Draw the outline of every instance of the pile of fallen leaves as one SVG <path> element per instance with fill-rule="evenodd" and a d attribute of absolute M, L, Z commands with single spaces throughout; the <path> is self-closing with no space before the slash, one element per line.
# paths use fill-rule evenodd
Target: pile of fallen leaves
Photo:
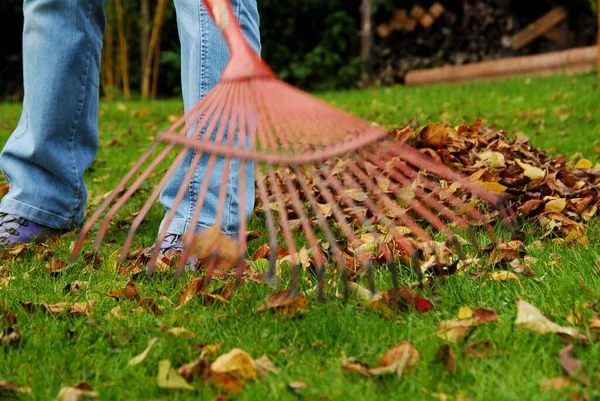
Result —
<path fill-rule="evenodd" d="M 584 231 L 585 224 L 596 215 L 600 202 L 600 164 L 580 157 L 576 155 L 570 159 L 563 155 L 551 157 L 545 152 L 532 146 L 525 134 L 517 133 L 513 139 L 504 131 L 483 126 L 480 119 L 469 125 L 463 125 L 455 128 L 447 124 L 430 124 L 420 128 L 409 127 L 392 130 L 391 134 L 394 138 L 417 147 L 424 153 L 465 175 L 488 190 L 505 195 L 512 203 L 518 217 L 524 218 L 528 221 L 538 221 L 544 232 L 542 236 L 563 237 L 565 241 L 585 241 Z M 447 191 L 459 190 L 448 183 Z"/>

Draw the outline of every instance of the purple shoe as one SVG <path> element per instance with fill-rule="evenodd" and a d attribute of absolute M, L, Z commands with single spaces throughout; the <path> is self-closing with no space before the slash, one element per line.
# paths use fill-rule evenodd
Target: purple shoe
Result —
<path fill-rule="evenodd" d="M 0 248 L 5 247 L 11 247 L 20 243 L 41 242 L 53 235 L 61 234 L 59 230 L 40 225 L 24 218 L 7 213 L 0 213 Z"/>
<path fill-rule="evenodd" d="M 161 244 L 158 257 L 156 263 L 156 271 L 167 271 L 176 269 L 179 258 L 184 249 L 184 246 L 181 239 L 181 235 L 172 233 L 166 235 Z M 194 271 L 196 267 L 196 258 L 188 258 L 186 265 L 186 271 Z M 155 247 L 150 247 L 144 253 L 147 258 L 151 257 Z"/>

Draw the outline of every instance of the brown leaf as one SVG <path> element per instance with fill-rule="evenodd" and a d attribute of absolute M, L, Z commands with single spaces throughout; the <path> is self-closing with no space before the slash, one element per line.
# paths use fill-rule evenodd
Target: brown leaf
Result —
<path fill-rule="evenodd" d="M 566 378 L 562 377 L 557 377 L 548 379 L 539 386 L 540 390 L 546 392 L 554 390 L 559 390 L 568 387 L 573 387 L 575 384 L 570 380 Z"/>
<path fill-rule="evenodd" d="M 444 365 L 449 372 L 456 372 L 456 355 L 450 344 L 442 344 L 437 348 L 435 356 L 435 361 L 440 363 Z"/>
<path fill-rule="evenodd" d="M 449 137 L 456 135 L 456 131 L 451 127 L 445 125 L 437 124 L 428 124 L 421 130 L 420 135 L 420 141 L 424 146 L 438 149 L 443 147 L 447 142 Z"/>
<path fill-rule="evenodd" d="M 268 356 L 266 354 L 261 357 L 253 361 L 256 371 L 260 373 L 265 378 L 268 372 L 278 375 L 279 371 L 275 366 Z"/>
<path fill-rule="evenodd" d="M 294 297 L 291 290 L 282 290 L 278 292 L 270 294 L 266 299 L 265 303 L 260 305 L 257 310 L 258 312 L 269 311 L 280 316 L 287 315 L 294 315 L 304 311 L 310 302 L 307 296 L 301 293 L 298 294 Z"/>
<path fill-rule="evenodd" d="M 573 344 L 568 344 L 567 346 L 559 351 L 559 355 L 561 366 L 563 370 L 568 376 L 572 377 L 576 374 L 580 367 L 581 361 L 573 357 L 573 351 L 574 347 Z"/>
<path fill-rule="evenodd" d="M 130 280 L 123 289 L 117 290 L 113 290 L 106 293 L 106 295 L 117 300 L 130 299 L 140 300 L 140 295 L 138 291 L 137 287 L 134 281 Z"/>
<path fill-rule="evenodd" d="M 206 292 L 206 277 L 199 277 L 189 282 L 179 293 L 179 306 L 175 309 L 178 309 L 185 305 L 197 297 L 201 300 L 202 305 L 207 306 L 214 304 L 217 301 L 227 303 L 231 295 L 233 282 L 231 281 L 211 292 Z"/>
<path fill-rule="evenodd" d="M 600 313 L 597 313 L 593 315 L 589 322 L 589 328 L 593 330 L 597 330 L 600 331 Z"/>
<path fill-rule="evenodd" d="M 0 381 L 0 399 L 17 397 L 20 395 L 31 394 L 31 388 L 27 386 L 20 386 L 12 382 L 6 381 Z"/>
<path fill-rule="evenodd" d="M 377 366 L 371 367 L 353 358 L 344 357 L 342 363 L 342 368 L 348 371 L 356 372 L 369 377 L 396 374 L 398 378 L 402 377 L 404 373 L 413 370 L 418 362 L 420 357 L 419 353 L 411 342 L 401 342 L 390 348 L 381 358 Z"/>
<path fill-rule="evenodd" d="M 499 321 L 499 317 L 496 311 L 492 309 L 486 308 L 476 308 L 473 312 L 473 318 L 476 319 L 477 325 L 482 325 L 492 321 Z"/>
<path fill-rule="evenodd" d="M 240 259 L 240 248 L 236 241 L 222 232 L 219 226 L 213 226 L 197 234 L 193 238 L 189 256 L 197 258 L 197 263 L 202 266 L 207 266 L 210 260 L 212 255 L 216 256 L 214 270 L 215 274 L 219 272 L 226 272 L 236 268 Z"/>
<path fill-rule="evenodd" d="M 63 273 L 67 271 L 70 267 L 66 262 L 61 259 L 57 258 L 52 258 L 51 260 L 45 267 L 46 272 L 52 275 L 58 275 Z"/>
<path fill-rule="evenodd" d="M 84 302 L 79 302 L 70 304 L 66 302 L 62 302 L 54 304 L 50 304 L 44 303 L 36 304 L 29 302 L 22 301 L 21 304 L 30 314 L 37 308 L 39 308 L 46 312 L 48 312 L 56 315 L 60 315 L 66 310 L 69 315 L 74 316 L 89 316 L 91 312 L 91 308 L 96 304 L 96 300 L 91 300 Z"/>

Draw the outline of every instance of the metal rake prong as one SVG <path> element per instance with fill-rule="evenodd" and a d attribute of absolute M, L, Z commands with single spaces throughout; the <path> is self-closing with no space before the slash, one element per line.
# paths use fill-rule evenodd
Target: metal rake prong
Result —
<path fill-rule="evenodd" d="M 223 169 L 221 179 L 218 202 L 217 214 L 215 220 L 214 225 L 218 227 L 222 227 L 226 199 L 228 191 L 228 185 L 231 169 L 232 158 L 226 155 L 223 160 Z M 238 121 L 236 118 L 230 119 L 225 123 L 226 137 L 228 146 L 233 147 L 235 142 L 235 134 L 237 126 L 233 121 Z M 231 97 L 231 107 L 235 108 L 235 112 L 229 111 L 228 116 L 236 116 L 239 112 L 240 108 L 236 107 L 239 103 L 238 97 L 243 86 L 234 88 L 234 92 Z M 185 268 L 191 248 L 189 244 L 183 250 L 181 258 L 178 263 L 178 271 L 182 272 Z M 193 223 L 190 224 L 189 232 L 195 232 L 201 209 L 200 207 L 194 209 L 194 214 L 192 217 Z M 209 264 L 205 278 L 205 281 L 210 282 L 214 271 L 215 264 Z M 212 247 L 214 252 L 218 254 L 218 243 L 216 240 Z M 205 200 L 206 199 L 202 199 L 202 206 Z M 209 180 L 212 175 L 212 171 L 209 176 Z"/>
<path fill-rule="evenodd" d="M 196 171 L 196 169 L 204 153 L 202 152 L 196 152 L 178 192 L 158 234 L 154 246 L 154 248 L 147 266 L 147 273 L 152 274 L 159 254 L 161 245 L 167 234 L 168 229 L 175 216 L 178 207 L 186 193 Z M 210 121 L 204 132 L 209 133 L 215 130 L 217 124 L 219 119 L 214 112 L 207 117 Z M 223 88 L 225 96 L 219 99 L 219 109 L 221 113 L 226 108 L 226 101 L 231 89 L 231 85 L 224 85 Z M 198 135 L 203 135 L 203 126 L 197 125 L 192 134 L 185 143 L 189 144 L 193 143 L 193 139 Z M 210 159 L 207 168 L 207 172 L 210 171 L 209 177 L 211 176 L 214 165 L 214 161 L 211 166 Z M 203 205 L 204 199 L 200 199 L 200 194 L 195 206 L 196 207 Z M 208 180 L 202 182 L 201 193 L 203 188 L 208 186 Z M 223 134 L 220 128 L 217 133 L 217 137 Z M 186 135 L 186 131 L 182 131 L 182 135 Z M 214 138 L 217 140 L 221 138 Z"/>
<path fill-rule="evenodd" d="M 144 164 L 161 143 L 160 139 L 156 139 L 152 144 L 129 170 L 109 195 L 93 214 L 83 227 L 78 239 L 74 247 L 71 257 L 71 261 L 73 264 L 80 251 L 86 236 L 88 235 L 96 221 L 101 217 L 104 212 L 113 202 L 131 179 Z M 219 94 L 218 90 L 206 97 L 206 102 L 196 104 L 186 113 L 182 116 L 170 127 L 168 132 L 174 132 L 178 126 L 182 125 L 188 117 L 198 114 L 202 114 L 204 109 L 208 107 L 215 99 Z M 96 249 L 102 241 L 102 237 L 96 239 Z"/>
<path fill-rule="evenodd" d="M 275 277 L 276 262 L 277 254 L 276 249 L 278 245 L 274 223 L 273 214 L 271 210 L 267 192 L 265 185 L 265 178 L 259 167 L 256 170 L 256 182 L 260 200 L 263 205 L 269 236 L 270 247 L 269 264 L 269 268 L 267 274 L 267 281 L 272 281 Z"/>
<path fill-rule="evenodd" d="M 172 175 L 188 153 L 190 151 L 183 147 L 157 186 L 155 186 L 151 194 L 134 220 L 130 228 L 124 244 L 121 250 L 120 261 L 122 262 L 126 259 L 128 251 L 132 243 L 138 228 L 145 218 L 160 195 L 163 189 Z M 212 116 L 212 114 L 219 105 L 219 102 L 213 102 L 207 97 L 206 107 L 200 108 L 191 117 L 199 116 L 198 124 L 207 115 L 209 120 Z M 193 124 L 188 122 L 182 129 L 180 135 L 185 135 L 185 133 Z M 191 180 L 191 176 L 189 181 L 183 180 L 189 184 Z M 192 168 L 188 174 L 192 174 Z"/>

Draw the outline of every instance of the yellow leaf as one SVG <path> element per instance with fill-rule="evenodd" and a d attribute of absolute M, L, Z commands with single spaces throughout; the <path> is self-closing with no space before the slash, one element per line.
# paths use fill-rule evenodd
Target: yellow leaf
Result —
<path fill-rule="evenodd" d="M 578 161 L 578 162 L 575 166 L 576 169 L 590 169 L 593 167 L 593 163 L 589 160 L 585 159 L 582 159 Z"/>
<path fill-rule="evenodd" d="M 524 175 L 532 180 L 536 181 L 541 180 L 545 177 L 546 173 L 546 171 L 540 168 L 525 163 L 518 159 L 515 159 L 516 163 L 524 170 Z"/>
<path fill-rule="evenodd" d="M 140 354 L 134 357 L 129 360 L 127 366 L 134 366 L 140 363 L 145 359 L 152 348 L 159 340 L 158 338 L 152 338 L 148 341 L 148 345 L 146 349 Z"/>
<path fill-rule="evenodd" d="M 545 211 L 548 212 L 560 213 L 561 212 L 566 208 L 567 203 L 566 199 L 562 198 L 558 199 L 555 199 L 548 202 L 545 206 Z"/>
<path fill-rule="evenodd" d="M 492 192 L 502 193 L 506 192 L 507 188 L 507 187 L 499 183 L 495 182 L 486 182 L 478 181 L 477 183 L 481 186 L 488 190 Z"/>
<path fill-rule="evenodd" d="M 227 373 L 243 379 L 250 379 L 256 377 L 256 370 L 253 359 L 248 353 L 238 348 L 234 348 L 228 353 L 220 356 L 211 364 L 211 371 L 219 373 Z"/>
<path fill-rule="evenodd" d="M 157 378 L 157 383 L 159 388 L 167 389 L 172 390 L 194 390 L 194 387 L 189 384 L 179 373 L 172 368 L 170 362 L 167 360 L 161 360 L 159 363 L 159 370 Z"/>
<path fill-rule="evenodd" d="M 489 151 L 487 152 L 483 152 L 477 155 L 483 161 L 487 162 L 492 167 L 504 167 L 506 163 L 505 159 L 503 154 L 499 152 L 493 152 Z"/>
<path fill-rule="evenodd" d="M 465 320 L 465 319 L 469 319 L 473 317 L 473 312 L 471 308 L 462 306 L 464 307 L 462 307 L 459 308 L 458 317 L 458 319 Z"/>
<path fill-rule="evenodd" d="M 512 281 L 518 283 L 520 282 L 519 278 L 513 273 L 508 271 L 495 271 L 495 272 L 491 274 L 491 279 L 497 281 Z"/>
<path fill-rule="evenodd" d="M 368 197 L 362 190 L 354 189 L 348 189 L 344 191 L 344 194 L 348 196 L 353 200 L 358 202 L 362 202 L 369 198 Z"/>

